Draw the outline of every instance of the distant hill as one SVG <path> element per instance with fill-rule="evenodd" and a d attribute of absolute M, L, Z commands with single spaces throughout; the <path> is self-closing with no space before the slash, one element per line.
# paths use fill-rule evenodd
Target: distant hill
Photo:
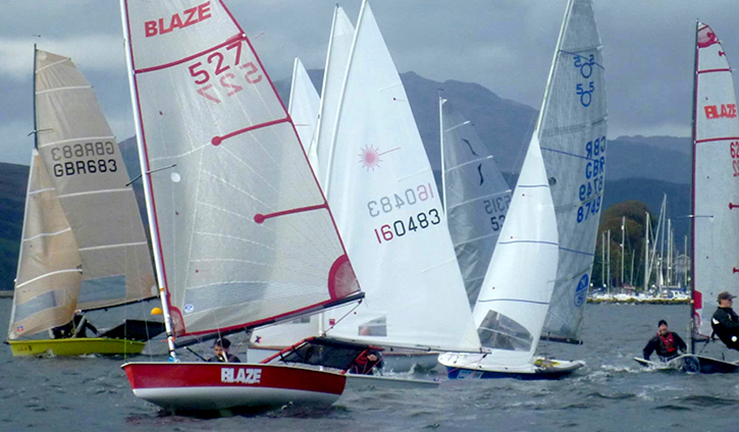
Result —
<path fill-rule="evenodd" d="M 533 132 L 538 111 L 530 106 L 499 97 L 491 91 L 477 84 L 454 81 L 438 82 L 426 79 L 413 72 L 408 72 L 400 75 L 407 92 L 417 125 L 433 169 L 440 170 L 438 95 L 440 90 L 475 127 L 476 131 L 496 159 L 502 171 L 517 172 L 523 162 L 524 150 Z M 620 180 L 628 178 L 645 178 L 680 184 L 690 182 L 691 168 L 690 152 L 691 148 L 691 139 L 665 136 L 648 137 L 638 136 L 621 136 L 615 139 L 609 138 L 606 174 L 608 180 Z M 285 102 L 289 101 L 290 77 L 274 82 L 278 92 Z M 308 73 L 316 89 L 320 92 L 323 74 L 323 70 L 309 70 Z"/>
<path fill-rule="evenodd" d="M 17 261 L 21 236 L 29 167 L 22 165 L 0 163 L 0 214 L 4 215 L 0 221 L 0 289 L 12 289 L 17 268 Z"/>
<path fill-rule="evenodd" d="M 463 115 L 472 122 L 481 138 L 495 156 L 502 171 L 510 173 L 517 172 L 523 160 L 524 150 L 530 139 L 538 111 L 532 107 L 500 97 L 478 84 L 455 81 L 438 82 L 426 79 L 412 72 L 401 74 L 418 127 L 438 183 L 440 164 L 438 118 L 438 92 L 442 88 L 444 97 L 448 98 Z M 690 150 L 690 138 L 661 137 L 624 136 L 609 140 L 606 174 L 605 206 L 628 200 L 644 201 L 652 211 L 658 211 L 664 191 L 668 194 L 669 216 L 675 218 L 685 215 L 689 212 Z M 4 216 L 0 224 L 0 289 L 12 289 L 15 275 L 28 171 L 27 166 L 0 163 L 0 208 Z M 135 138 L 129 138 L 119 144 L 131 178 L 140 174 Z M 290 77 L 274 83 L 285 104 L 289 99 Z M 141 179 L 133 183 L 144 221 L 147 225 Z M 687 219 L 674 219 L 678 243 L 687 230 Z M 316 88 L 320 90 L 323 73 L 320 69 L 307 71 Z M 510 185 L 515 185 L 516 175 L 504 174 Z"/>

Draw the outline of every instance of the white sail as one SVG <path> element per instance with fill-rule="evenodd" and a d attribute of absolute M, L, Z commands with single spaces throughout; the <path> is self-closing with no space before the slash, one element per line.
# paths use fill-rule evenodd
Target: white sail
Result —
<path fill-rule="evenodd" d="M 604 190 L 606 135 L 606 94 L 602 48 L 595 20 L 591 0 L 571 0 L 568 4 L 545 95 L 537 129 L 557 217 L 560 251 L 557 277 L 543 334 L 551 338 L 578 339 L 589 286 Z"/>
<path fill-rule="evenodd" d="M 82 259 L 83 282 L 80 289 L 77 308 L 82 309 L 105 307 L 156 296 L 156 290 L 148 244 L 138 206 L 120 150 L 95 96 L 93 89 L 69 58 L 39 50 L 36 55 L 36 108 L 38 149 L 49 173 L 66 216 L 74 233 Z"/>
<path fill-rule="evenodd" d="M 530 363 L 537 346 L 552 293 L 557 272 L 559 251 L 557 226 L 554 207 L 537 135 L 533 135 L 529 147 L 502 231 L 488 268 L 473 313 L 482 345 L 493 350 L 486 361 L 493 364 L 517 366 Z"/>
<path fill-rule="evenodd" d="M 124 18 L 131 47 L 132 85 L 135 104 L 140 110 L 140 141 L 147 191 L 147 206 L 154 239 L 158 273 L 169 294 L 169 310 L 177 334 L 209 333 L 256 326 L 348 300 L 360 291 L 326 202 L 311 170 L 293 124 L 246 35 L 220 1 L 187 0 L 174 3 L 152 2 L 126 2 Z"/>
<path fill-rule="evenodd" d="M 737 246 L 739 242 L 739 125 L 733 77 L 726 53 L 714 31 L 705 23 L 698 23 L 697 32 L 695 88 L 693 202 L 693 255 L 694 316 L 696 327 L 700 334 L 707 336 L 711 334 L 710 317 L 715 309 L 717 294 L 725 290 L 739 296 Z"/>
<path fill-rule="evenodd" d="M 309 149 L 309 159 L 321 185 L 325 187 L 328 177 L 327 167 L 333 141 L 339 103 L 346 70 L 354 35 L 354 28 L 344 10 L 338 4 L 335 9 L 329 41 L 321 93 L 318 125 Z"/>
<path fill-rule="evenodd" d="M 431 347 L 447 350 L 479 351 L 479 343 L 430 166 L 402 83 L 367 1 L 362 6 L 345 78 L 328 169 L 328 182 L 323 185 L 367 299 L 351 314 L 339 322 L 344 310 L 327 313 L 329 335 L 383 345 Z"/>
<path fill-rule="evenodd" d="M 76 239 L 62 209 L 56 190 L 40 154 L 34 149 L 30 168 L 19 260 L 8 337 L 11 340 L 24 336 L 29 336 L 69 322 L 73 317 L 82 278 L 82 263 Z"/>
<path fill-rule="evenodd" d="M 310 146 L 315 129 L 317 125 L 320 102 L 320 97 L 312 83 L 308 74 L 300 60 L 296 57 L 294 64 L 288 110 L 299 136 L 301 143 L 306 149 L 306 153 L 310 153 L 308 146 Z"/>
<path fill-rule="evenodd" d="M 450 233 L 470 304 L 474 305 L 477 298 L 508 210 L 511 198 L 511 191 L 497 166 L 496 162 L 475 131 L 471 123 L 464 118 L 447 99 L 440 98 L 440 106 L 442 150 L 442 181 L 444 192 L 444 206 Z"/>

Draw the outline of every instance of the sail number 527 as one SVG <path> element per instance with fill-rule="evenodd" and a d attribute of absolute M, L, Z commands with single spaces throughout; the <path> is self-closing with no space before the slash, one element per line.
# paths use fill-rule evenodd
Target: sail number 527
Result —
<path fill-rule="evenodd" d="M 259 83 L 264 77 L 253 61 L 241 63 L 241 54 L 243 43 L 239 40 L 223 49 L 214 52 L 205 57 L 205 62 L 199 61 L 187 66 L 195 84 L 202 86 L 197 90 L 198 94 L 215 103 L 220 103 L 219 93 L 214 89 L 219 87 L 226 92 L 226 97 L 230 97 L 243 90 L 241 77 L 250 85 Z M 233 62 L 226 58 L 233 57 Z"/>

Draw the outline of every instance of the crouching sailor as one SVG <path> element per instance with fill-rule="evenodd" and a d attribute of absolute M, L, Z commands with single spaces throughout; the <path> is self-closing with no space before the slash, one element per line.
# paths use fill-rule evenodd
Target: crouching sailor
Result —
<path fill-rule="evenodd" d="M 719 305 L 716 311 L 713 315 L 711 322 L 713 331 L 726 346 L 731 349 L 739 350 L 739 316 L 732 310 L 733 299 L 735 296 L 726 291 L 722 291 L 718 296 L 718 301 Z"/>
<path fill-rule="evenodd" d="M 643 350 L 643 358 L 648 361 L 651 355 L 655 351 L 661 360 L 668 361 L 678 356 L 680 351 L 685 352 L 687 348 L 686 344 L 680 336 L 676 333 L 669 331 L 667 322 L 661 319 L 658 324 L 658 330 L 657 335 L 651 338 Z"/>

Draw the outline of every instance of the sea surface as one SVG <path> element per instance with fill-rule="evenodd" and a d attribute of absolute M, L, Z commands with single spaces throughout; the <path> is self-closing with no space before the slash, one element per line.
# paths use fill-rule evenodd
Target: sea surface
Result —
<path fill-rule="evenodd" d="M 309 409 L 291 406 L 252 415 L 205 419 L 164 414 L 155 406 L 134 396 L 120 366 L 125 359 L 89 356 L 76 358 L 13 358 L 9 346 L 0 347 L 0 431 L 220 431 L 525 431 L 736 431 L 739 406 L 739 375 L 705 375 L 643 370 L 633 359 L 656 331 L 658 319 L 667 319 L 672 330 L 685 337 L 689 314 L 687 305 L 601 305 L 587 305 L 582 346 L 545 343 L 540 346 L 540 352 L 560 358 L 586 360 L 587 366 L 570 377 L 556 381 L 521 381 L 510 379 L 465 381 L 443 381 L 438 389 L 394 390 L 365 389 L 347 391 L 335 405 L 327 409 Z M 727 352 L 718 342 L 706 346 L 703 354 L 735 360 L 738 356 Z M 0 297 L 0 322 L 8 322 L 11 300 Z M 162 356 L 147 356 L 137 358 L 163 360 Z M 430 371 L 428 377 L 443 377 Z"/>

